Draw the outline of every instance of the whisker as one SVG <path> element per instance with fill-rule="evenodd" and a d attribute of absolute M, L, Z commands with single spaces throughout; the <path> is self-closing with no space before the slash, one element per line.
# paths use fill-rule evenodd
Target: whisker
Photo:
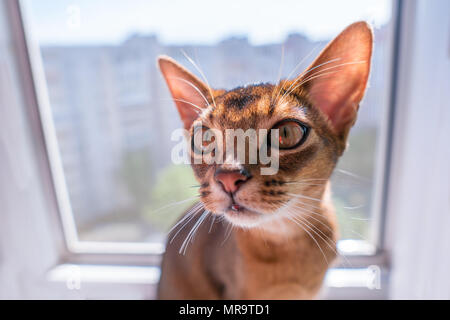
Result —
<path fill-rule="evenodd" d="M 310 204 L 308 203 L 302 202 L 302 201 L 297 199 L 297 203 L 294 203 L 298 205 L 302 205 L 310 207 L 314 209 L 320 210 L 324 209 Z M 322 214 L 312 211 L 309 212 L 313 212 L 319 215 L 323 216 Z M 303 208 L 305 207 L 301 207 L 299 208 Z M 308 208 L 307 210 L 309 210 Z"/>
<path fill-rule="evenodd" d="M 310 230 L 316 233 L 331 249 L 335 251 L 336 254 L 338 254 L 335 250 L 334 248 L 329 245 L 328 241 L 331 241 L 335 246 L 336 244 L 336 242 L 335 241 L 331 239 L 318 228 L 313 224 L 303 217 L 299 215 L 295 214 L 294 213 L 293 218 L 301 219 L 300 220 L 310 226 L 310 228 L 315 228 Z M 317 233 L 313 230 L 317 230 L 317 232 L 320 232 L 326 239 L 323 238 Z"/>
<path fill-rule="evenodd" d="M 288 80 L 296 70 L 311 56 L 314 51 L 316 51 L 319 46 L 320 45 L 316 45 L 305 57 L 301 59 L 301 60 L 294 68 L 289 74 L 287 77 Z M 283 88 L 281 85 L 279 90 L 275 99 L 276 100 L 277 100 Z"/>
<path fill-rule="evenodd" d="M 364 218 L 350 217 L 350 219 L 360 221 L 369 221 L 372 219 L 368 218 Z"/>
<path fill-rule="evenodd" d="M 350 229 L 350 233 L 351 232 L 356 235 L 360 237 L 362 239 L 368 241 L 366 238 L 366 237 L 352 229 Z"/>
<path fill-rule="evenodd" d="M 179 252 L 181 255 L 181 252 L 184 256 L 185 254 L 191 238 L 195 233 L 201 224 L 209 213 L 209 211 L 205 211 L 200 217 L 195 224 L 188 234 L 181 246 Z"/>
<path fill-rule="evenodd" d="M 296 198 L 297 203 L 295 204 L 307 206 L 315 209 L 322 210 L 322 208 L 318 207 L 308 203 L 302 202 L 301 200 L 297 199 Z M 303 207 L 298 207 L 294 205 L 294 207 L 305 210 L 308 212 L 322 216 L 324 215 L 310 210 Z M 344 207 L 344 209 L 352 210 L 353 209 L 357 209 L 365 207 L 363 204 L 362 206 L 354 207 Z M 358 218 L 350 217 L 351 219 L 356 220 L 367 221 L 371 219 Z"/>
<path fill-rule="evenodd" d="M 182 53 L 185 57 L 198 71 L 201 75 L 203 79 L 206 83 L 212 99 L 214 106 L 217 107 L 215 102 L 214 95 L 207 79 L 203 72 L 198 66 L 192 58 L 188 56 L 186 52 L 183 50 L 181 50 Z"/>
<path fill-rule="evenodd" d="M 325 71 L 348 65 L 359 64 L 365 63 L 367 61 L 357 61 L 355 62 L 349 62 L 340 64 L 322 69 L 312 75 L 306 79 L 303 79 L 303 76 L 307 74 L 317 68 L 321 66 L 321 65 L 316 66 L 316 67 L 311 69 L 299 78 L 289 87 L 287 91 L 282 97 L 280 101 L 284 100 L 282 99 L 289 94 L 302 85 L 312 80 L 320 77 L 321 76 L 337 73 L 339 71 L 331 72 L 325 72 Z M 295 82 L 300 81 L 298 80 L 302 79 L 301 83 L 295 86 L 294 88 L 290 89 Z"/>
<path fill-rule="evenodd" d="M 280 103 L 289 96 L 290 92 L 291 93 L 298 88 L 308 82 L 317 78 L 319 78 L 328 75 L 338 73 L 338 71 L 333 71 L 320 73 L 323 71 L 320 71 L 316 73 L 305 79 L 289 91 L 285 92 L 280 100 L 281 101 Z"/>
<path fill-rule="evenodd" d="M 287 195 L 297 198 L 301 198 L 310 200 L 315 201 L 320 203 L 321 201 L 322 203 L 322 199 L 315 198 L 299 194 L 297 194 L 287 193 Z"/>
<path fill-rule="evenodd" d="M 175 230 L 175 228 L 185 221 L 183 225 L 177 231 L 172 237 L 169 242 L 170 243 L 172 243 L 176 237 L 185 226 L 200 212 L 203 208 L 200 202 L 199 205 L 195 207 L 195 206 L 178 222 L 169 230 L 168 234 L 169 234 Z M 187 220 L 187 221 L 184 220 L 188 219 Z"/>
<path fill-rule="evenodd" d="M 324 65 L 332 63 L 341 59 L 342 58 L 335 58 L 337 59 L 332 59 L 316 66 L 312 68 L 307 71 L 301 73 L 294 82 L 290 85 L 286 91 L 287 92 L 299 81 L 303 79 L 303 76 Z M 285 93 L 280 100 L 283 100 L 283 97 L 287 94 Z"/>
<path fill-rule="evenodd" d="M 278 84 L 280 82 L 282 74 L 282 70 L 284 65 L 284 61 L 285 47 L 283 42 L 281 49 L 281 60 L 278 74 L 277 81 L 276 83 Z M 282 87 L 280 85 L 280 89 L 278 91 L 277 95 L 275 99 L 273 99 L 273 93 L 272 96 L 271 103 L 277 99 L 280 93 Z"/>
<path fill-rule="evenodd" d="M 344 209 L 349 210 L 356 210 L 361 209 L 365 207 L 365 205 L 358 205 L 360 206 L 356 206 L 350 207 L 352 206 L 348 207 L 350 206 L 343 207 Z"/>
<path fill-rule="evenodd" d="M 281 47 L 281 58 L 279 70 L 278 72 L 277 83 L 280 81 L 282 75 L 282 71 L 284 66 L 285 47 L 284 42 Z"/>
<path fill-rule="evenodd" d="M 311 215 L 314 214 L 315 214 L 319 216 L 324 217 L 324 216 L 318 213 L 310 211 L 309 212 L 308 209 L 306 213 L 305 212 L 301 212 L 301 214 L 303 214 L 312 219 L 318 222 L 328 229 L 329 231 L 333 232 L 333 230 L 327 225 L 322 221 L 318 219 Z M 301 207 L 294 207 L 302 210 L 306 210 L 307 209 L 305 209 Z"/>
<path fill-rule="evenodd" d="M 284 184 L 291 184 L 300 185 L 315 186 L 322 186 L 326 185 L 326 183 L 320 184 L 305 183 L 299 182 L 287 182 Z"/>
<path fill-rule="evenodd" d="M 191 237 L 190 242 L 191 243 L 193 243 L 195 238 L 196 233 L 200 226 L 200 224 L 196 229 Z M 205 218 L 204 216 L 203 220 L 206 220 L 207 215 L 212 212 L 208 211 L 210 210 L 205 210 L 204 215 L 205 213 Z"/>
<path fill-rule="evenodd" d="M 303 64 L 306 60 L 307 59 L 315 52 L 320 45 L 316 45 L 302 60 L 298 63 L 288 76 L 287 78 L 290 78 L 295 71 Z"/>
<path fill-rule="evenodd" d="M 293 222 L 305 231 L 311 238 L 315 243 L 321 252 L 328 266 L 329 264 L 328 259 L 327 259 L 325 254 L 323 250 L 316 239 L 315 238 L 304 226 L 304 224 L 296 220 L 291 216 L 289 216 L 288 219 Z"/>
<path fill-rule="evenodd" d="M 169 79 L 173 79 L 178 80 L 184 82 L 189 85 L 193 88 L 199 93 L 206 103 L 206 105 L 209 105 L 209 102 L 205 96 L 197 86 L 196 86 L 191 82 L 183 78 L 177 77 L 168 77 Z"/>
<path fill-rule="evenodd" d="M 181 204 L 195 200 L 197 200 L 200 196 L 198 195 L 187 199 L 176 202 L 170 203 L 153 211 L 152 214 L 158 213 L 159 212 L 165 209 Z"/>
<path fill-rule="evenodd" d="M 203 111 L 204 109 L 195 104 L 183 99 L 181 99 L 173 98 L 172 100 L 181 102 L 186 103 L 194 107 L 200 111 Z M 197 114 L 199 114 L 202 112 L 197 112 Z"/>
<path fill-rule="evenodd" d="M 349 260 L 345 255 L 340 254 L 337 248 L 337 242 L 332 239 L 325 234 L 319 229 L 315 227 L 315 226 L 311 224 L 312 228 L 313 227 L 325 237 L 330 242 L 334 245 L 332 246 L 328 245 L 336 255 L 341 257 L 345 260 L 346 264 L 350 267 L 353 267 L 352 263 Z M 306 220 L 305 218 L 305 222 L 307 222 Z M 324 241 L 326 240 L 324 239 L 323 239 Z"/>
<path fill-rule="evenodd" d="M 233 225 L 232 223 L 229 223 L 223 242 L 222 241 L 221 246 L 223 246 L 223 244 L 227 241 L 231 234 L 234 226 Z"/>
<path fill-rule="evenodd" d="M 337 169 L 334 171 L 337 171 L 346 175 L 359 179 L 364 181 L 368 181 L 371 182 L 371 179 L 361 176 L 345 170 L 341 169 Z"/>
<path fill-rule="evenodd" d="M 210 227 L 208 231 L 208 235 L 210 233 L 214 224 L 216 219 L 216 215 L 213 214 L 212 217 L 212 221 L 210 225 Z"/>
<path fill-rule="evenodd" d="M 336 255 L 337 256 L 342 256 L 346 262 L 351 268 L 353 266 L 352 265 L 348 259 L 343 255 L 340 255 L 336 248 L 337 246 L 336 242 L 332 239 L 330 238 L 319 229 L 311 223 L 304 218 L 300 216 L 295 216 L 305 223 L 304 225 L 307 227 L 324 241 L 327 245 Z M 324 238 L 317 232 L 319 232 L 326 238 Z M 330 245 L 329 241 L 331 241 L 331 243 L 335 246 Z"/>

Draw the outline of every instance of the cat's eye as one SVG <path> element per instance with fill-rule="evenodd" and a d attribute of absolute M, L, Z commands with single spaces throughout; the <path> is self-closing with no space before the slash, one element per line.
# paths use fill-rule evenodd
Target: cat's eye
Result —
<path fill-rule="evenodd" d="M 215 136 L 213 130 L 203 126 L 199 126 L 194 128 L 194 133 L 193 133 L 191 145 L 192 145 L 192 150 L 197 154 L 208 154 L 212 151 L 214 150 L 213 143 L 215 140 Z"/>
<path fill-rule="evenodd" d="M 309 128 L 302 123 L 296 120 L 287 120 L 283 120 L 273 127 L 273 129 L 279 129 L 279 149 L 291 149 L 295 148 L 299 146 L 306 140 L 308 133 Z"/>

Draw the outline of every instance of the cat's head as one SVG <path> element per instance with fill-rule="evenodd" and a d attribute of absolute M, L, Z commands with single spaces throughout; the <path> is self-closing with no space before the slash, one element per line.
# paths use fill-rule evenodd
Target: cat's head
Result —
<path fill-rule="evenodd" d="M 238 160 L 239 149 L 232 159 L 224 159 L 224 163 L 193 163 L 192 167 L 199 183 L 201 199 L 206 209 L 216 214 L 222 214 L 235 225 L 252 227 L 276 217 L 299 201 L 321 197 L 326 183 L 345 148 L 348 134 L 355 121 L 359 104 L 364 95 L 369 75 L 373 41 L 371 28 L 363 21 L 349 26 L 325 48 L 309 68 L 292 80 L 283 80 L 276 84 L 251 85 L 227 91 L 214 89 L 168 57 L 159 57 L 159 66 L 171 92 L 185 128 L 189 132 L 192 149 L 192 160 L 199 153 L 206 150 L 211 142 L 218 139 L 218 135 L 207 141 L 201 139 L 208 129 L 224 134 L 219 138 L 224 140 L 226 129 L 256 130 L 263 129 L 279 129 L 279 149 L 274 151 L 279 161 L 277 170 L 272 175 L 262 174 L 261 168 L 269 166 L 259 160 L 252 164 L 247 156 Z M 246 140 L 247 155 L 251 144 Z M 263 138 L 257 138 L 259 147 Z M 226 150 L 226 142 L 220 145 Z"/>

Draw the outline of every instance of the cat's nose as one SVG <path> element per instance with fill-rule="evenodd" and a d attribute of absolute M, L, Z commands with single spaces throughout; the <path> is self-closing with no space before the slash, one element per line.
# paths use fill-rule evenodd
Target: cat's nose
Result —
<path fill-rule="evenodd" d="M 235 193 L 251 176 L 244 170 L 220 170 L 220 169 L 216 171 L 215 176 L 216 181 L 220 183 L 225 191 L 228 193 Z"/>

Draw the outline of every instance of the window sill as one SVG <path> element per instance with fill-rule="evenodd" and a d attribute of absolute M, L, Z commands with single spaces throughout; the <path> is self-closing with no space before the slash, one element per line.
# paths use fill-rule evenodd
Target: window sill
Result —
<path fill-rule="evenodd" d="M 135 293 L 121 296 L 117 299 L 126 299 L 130 296 L 134 299 L 151 299 L 156 297 L 156 289 L 160 274 L 160 268 L 155 266 L 125 266 L 103 265 L 61 264 L 50 270 L 45 277 L 51 283 L 65 286 L 65 290 L 77 292 L 75 296 L 68 296 L 69 298 L 96 299 L 105 299 L 111 296 L 102 294 L 110 288 L 121 288 L 125 287 Z M 327 273 L 324 287 L 320 296 L 323 299 L 387 299 L 386 280 L 386 271 L 378 267 L 370 266 L 359 268 L 332 268 Z"/>

